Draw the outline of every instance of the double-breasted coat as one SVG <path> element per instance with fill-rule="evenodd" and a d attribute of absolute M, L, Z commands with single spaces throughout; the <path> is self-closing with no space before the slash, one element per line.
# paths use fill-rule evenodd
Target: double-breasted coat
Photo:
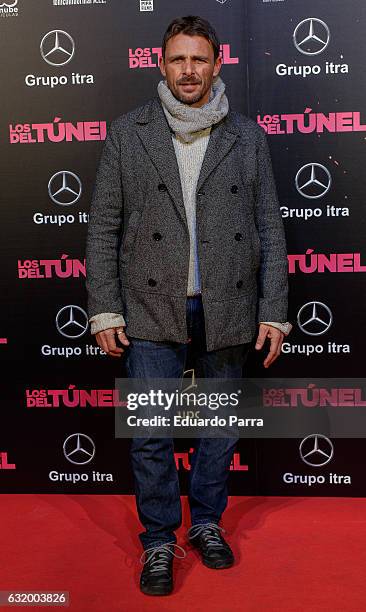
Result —
<path fill-rule="evenodd" d="M 190 246 L 188 229 L 177 162 L 169 128 L 159 98 L 154 98 L 141 107 L 117 118 L 110 125 L 99 163 L 90 211 L 86 251 L 88 317 L 102 313 L 121 313 L 125 318 L 127 336 L 160 341 L 188 342 L 186 322 L 186 303 Z M 264 130 L 247 116 L 231 111 L 221 122 L 213 126 L 197 185 L 196 200 L 196 215 L 198 250 L 207 351 L 252 341 L 259 321 L 286 321 L 288 285 L 286 243 L 267 140 Z"/>

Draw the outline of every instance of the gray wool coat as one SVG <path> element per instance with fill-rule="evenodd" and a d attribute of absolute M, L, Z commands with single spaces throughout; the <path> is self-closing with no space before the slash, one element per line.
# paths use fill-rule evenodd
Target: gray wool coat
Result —
<path fill-rule="evenodd" d="M 178 167 L 170 132 L 159 98 L 154 98 L 141 107 L 117 118 L 111 123 L 104 145 L 97 173 L 90 212 L 86 250 L 88 317 L 102 313 L 121 313 L 125 318 L 127 336 L 159 341 L 187 342 L 186 312 L 187 286 L 190 247 L 188 229 Z M 252 341 L 259 321 L 286 322 L 288 288 L 286 244 L 267 141 L 263 129 L 250 118 L 230 110 L 228 115 L 212 129 L 197 186 L 196 215 L 198 248 L 207 351 Z"/>

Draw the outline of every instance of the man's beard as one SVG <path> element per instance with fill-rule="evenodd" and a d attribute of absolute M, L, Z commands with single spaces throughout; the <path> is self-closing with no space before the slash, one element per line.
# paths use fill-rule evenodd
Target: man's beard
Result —
<path fill-rule="evenodd" d="M 182 80 L 177 83 L 177 90 L 175 91 L 171 91 L 175 98 L 182 103 L 183 103 L 190 106 L 197 103 L 198 102 L 206 95 L 206 91 L 202 90 L 195 96 L 192 98 L 186 99 L 181 94 L 180 96 L 178 86 L 184 84 L 195 84 L 202 85 L 202 81 L 196 81 Z"/>
<path fill-rule="evenodd" d="M 176 95 L 172 92 L 174 96 L 179 101 L 187 105 L 191 105 L 195 104 L 201 100 L 203 98 L 204 94 L 199 94 L 193 98 L 187 100 L 184 98 L 179 96 L 178 91 Z"/>

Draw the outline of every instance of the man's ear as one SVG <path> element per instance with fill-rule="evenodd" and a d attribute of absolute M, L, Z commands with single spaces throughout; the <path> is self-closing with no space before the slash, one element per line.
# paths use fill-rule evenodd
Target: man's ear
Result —
<path fill-rule="evenodd" d="M 166 76 L 165 65 L 163 57 L 161 57 L 159 63 L 159 67 L 161 72 L 164 77 Z"/>
<path fill-rule="evenodd" d="M 221 69 L 222 63 L 222 59 L 220 55 L 216 60 L 215 63 L 214 68 L 213 77 L 216 77 L 219 73 Z"/>

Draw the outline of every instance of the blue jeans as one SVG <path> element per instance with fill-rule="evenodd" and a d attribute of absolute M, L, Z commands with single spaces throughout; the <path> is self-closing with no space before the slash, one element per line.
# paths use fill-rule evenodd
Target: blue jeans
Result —
<path fill-rule="evenodd" d="M 187 344 L 183 343 L 152 341 L 129 337 L 130 343 L 125 354 L 127 375 L 134 378 L 182 378 L 189 350 L 192 358 L 196 378 L 242 378 L 243 374 L 242 369 L 250 343 L 207 352 L 205 336 L 204 313 L 201 296 L 187 297 L 187 331 L 191 342 Z M 173 438 L 133 438 L 131 442 L 131 458 L 135 484 L 136 503 L 139 518 L 145 529 L 139 536 L 144 549 L 164 543 L 176 541 L 175 531 L 181 524 L 181 506 L 178 474 L 175 463 Z M 218 523 L 227 505 L 227 480 L 237 438 L 196 438 L 189 471 L 188 494 L 192 525 L 209 522 Z"/>

